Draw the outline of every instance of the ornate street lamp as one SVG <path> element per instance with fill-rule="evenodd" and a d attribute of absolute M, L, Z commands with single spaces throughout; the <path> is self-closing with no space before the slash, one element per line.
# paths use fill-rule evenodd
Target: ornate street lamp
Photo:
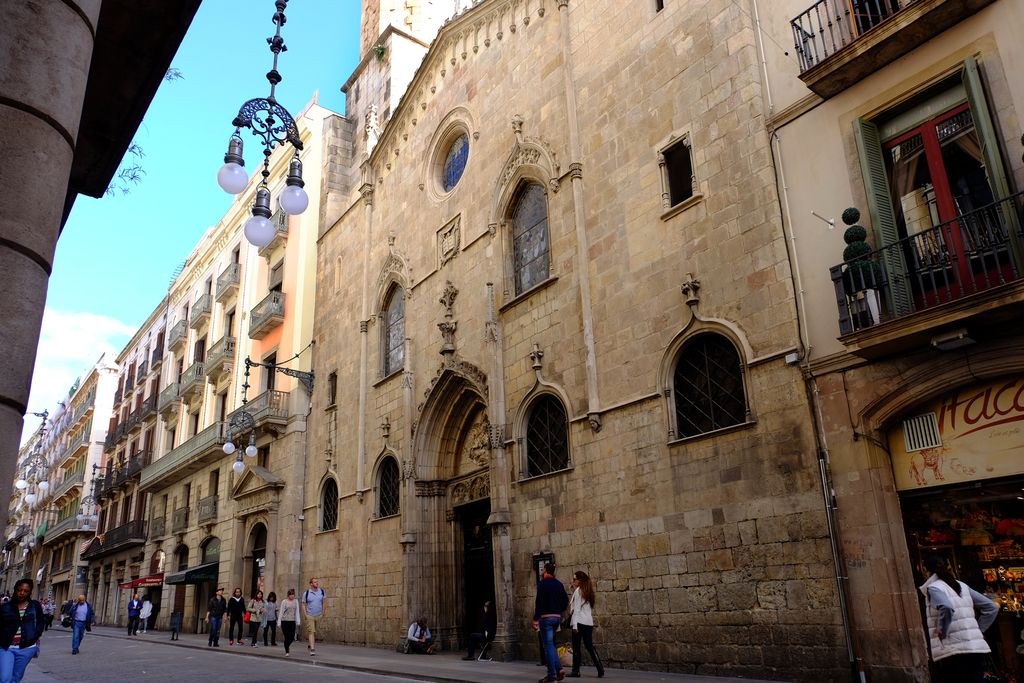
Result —
<path fill-rule="evenodd" d="M 279 54 L 287 50 L 281 35 L 281 28 L 286 21 L 285 12 L 288 0 L 276 0 L 273 21 L 276 27 L 275 36 L 266 39 L 273 56 L 273 68 L 265 75 L 270 84 L 269 97 L 252 99 L 243 104 L 233 122 L 235 129 L 229 140 L 228 150 L 217 176 L 219 186 L 230 194 L 240 194 L 248 184 L 248 178 L 244 169 L 243 146 L 240 130 L 244 126 L 262 140 L 264 158 L 261 183 L 256 193 L 251 217 L 244 226 L 245 237 L 250 243 L 261 248 L 270 244 L 275 235 L 275 228 L 271 222 L 270 195 L 268 185 L 270 156 L 277 145 L 288 141 L 296 151 L 290 163 L 285 189 L 279 197 L 281 208 L 288 215 L 302 214 L 308 206 L 308 197 L 303 188 L 302 164 L 298 154 L 303 148 L 293 116 L 276 101 L 275 90 L 282 77 L 277 69 Z"/>
<path fill-rule="evenodd" d="M 25 462 L 22 476 L 14 482 L 15 488 L 27 492 L 24 497 L 24 502 L 32 508 L 40 498 L 45 496 L 49 488 L 49 482 L 45 480 L 45 475 L 48 464 L 41 451 L 42 438 L 45 434 L 48 416 L 48 410 L 39 413 L 32 412 L 33 416 L 41 417 L 42 421 L 37 431 L 37 440 L 32 454 Z M 38 493 L 30 488 L 34 484 Z"/>
<path fill-rule="evenodd" d="M 249 432 L 248 443 L 244 450 L 245 457 L 254 458 L 258 452 L 256 445 L 256 426 L 254 418 L 246 409 L 250 373 L 251 367 L 260 367 L 268 369 L 296 378 L 301 382 L 309 394 L 312 394 L 314 378 L 313 372 L 307 372 L 279 366 L 273 363 L 265 363 L 253 361 L 247 356 L 245 360 L 245 367 L 242 402 L 241 408 L 232 415 L 228 425 L 228 438 L 223 447 L 223 452 L 228 455 L 236 454 L 236 459 L 232 466 L 233 471 L 237 474 L 241 474 L 244 470 L 245 464 L 242 457 L 243 451 L 239 450 L 241 442 L 237 445 L 233 442 L 236 430 L 240 437 L 247 429 Z"/>
<path fill-rule="evenodd" d="M 103 477 L 97 474 L 98 465 L 93 464 L 93 474 L 90 493 L 82 498 L 80 502 L 80 512 L 76 515 L 76 519 L 81 525 L 83 530 L 90 530 L 90 525 L 95 525 L 98 521 L 98 514 L 96 514 L 95 508 L 97 501 L 94 494 L 96 490 L 98 483 Z"/>

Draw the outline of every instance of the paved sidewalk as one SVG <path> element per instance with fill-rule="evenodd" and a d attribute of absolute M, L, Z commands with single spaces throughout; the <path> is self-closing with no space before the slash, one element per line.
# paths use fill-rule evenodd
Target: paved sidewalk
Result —
<path fill-rule="evenodd" d="M 495 683 L 536 681 L 544 676 L 545 670 L 532 661 L 498 662 L 462 661 L 463 652 L 444 652 L 431 656 L 406 655 L 387 649 L 320 643 L 315 657 L 309 655 L 305 641 L 293 643 L 290 661 L 371 673 L 389 674 L 417 680 L 447 683 Z M 608 668 L 604 679 L 621 683 L 652 683 L 659 681 L 678 683 L 769 683 L 760 680 L 675 674 Z M 178 641 L 171 641 L 168 631 L 152 631 L 144 635 L 135 636 L 133 640 L 167 646 L 201 649 L 207 649 L 207 635 L 181 634 Z M 249 646 L 228 646 L 227 639 L 222 637 L 220 651 L 227 656 L 243 656 L 284 658 L 283 647 L 265 647 L 253 648 Z M 90 635 L 111 638 L 127 638 L 123 628 L 94 626 Z M 583 678 L 596 679 L 596 669 L 585 665 L 581 672 Z"/>

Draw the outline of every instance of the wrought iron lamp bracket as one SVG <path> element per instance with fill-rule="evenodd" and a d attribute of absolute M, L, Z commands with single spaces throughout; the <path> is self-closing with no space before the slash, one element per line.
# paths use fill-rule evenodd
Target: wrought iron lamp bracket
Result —
<path fill-rule="evenodd" d="M 312 395 L 314 386 L 314 373 L 311 371 L 303 371 L 279 366 L 273 363 L 265 363 L 253 361 L 247 356 L 245 362 L 247 377 L 250 367 L 260 367 L 272 370 L 297 379 L 303 386 L 308 394 Z"/>

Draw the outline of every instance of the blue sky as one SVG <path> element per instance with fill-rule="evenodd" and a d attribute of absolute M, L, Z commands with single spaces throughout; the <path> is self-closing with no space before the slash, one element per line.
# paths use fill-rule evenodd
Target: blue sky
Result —
<path fill-rule="evenodd" d="M 163 83 L 134 139 L 144 152 L 141 162 L 146 175 L 123 196 L 120 192 L 98 200 L 79 196 L 57 246 L 29 405 L 31 410 L 53 409 L 77 376 L 86 373 L 103 352 L 119 352 L 167 291 L 171 275 L 209 226 L 215 225 L 234 199 L 218 188 L 215 177 L 232 131 L 231 121 L 244 101 L 270 93 L 265 76 L 273 61 L 265 39 L 274 33 L 272 0 L 204 0 L 172 64 L 184 78 Z M 360 0 L 293 0 L 286 11 L 287 21 L 282 32 L 287 48 L 277 66 L 284 79 L 277 89 L 277 100 L 295 115 L 318 93 L 319 104 L 342 113 L 345 100 L 340 88 L 358 63 Z M 251 173 L 261 160 L 257 138 L 243 130 L 247 170 Z M 36 428 L 34 417 L 25 421 L 28 431 Z"/>

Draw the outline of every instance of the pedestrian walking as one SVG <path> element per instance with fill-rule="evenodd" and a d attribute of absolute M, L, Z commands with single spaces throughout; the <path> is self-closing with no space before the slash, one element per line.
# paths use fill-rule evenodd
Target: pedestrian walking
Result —
<path fill-rule="evenodd" d="M 258 590 L 254 593 L 247 607 L 247 620 L 249 624 L 249 636 L 251 639 L 251 647 L 256 648 L 258 635 L 266 613 L 266 609 L 263 592 Z"/>
<path fill-rule="evenodd" d="M 268 631 L 270 634 L 270 641 L 269 646 L 277 647 L 276 639 L 277 631 L 278 612 L 279 608 L 275 592 L 269 592 L 265 605 L 265 611 L 263 619 L 263 637 L 264 647 L 268 646 Z"/>
<path fill-rule="evenodd" d="M 304 591 L 301 603 L 303 615 L 306 619 L 308 638 L 308 648 L 310 656 L 315 656 L 316 637 L 319 623 L 325 612 L 325 592 L 319 585 L 318 579 L 312 578 L 309 583 L 309 587 Z"/>
<path fill-rule="evenodd" d="M 566 675 L 561 665 L 554 642 L 554 635 L 561 623 L 562 614 L 568 606 L 568 599 L 564 586 L 555 577 L 555 565 L 551 561 L 544 564 L 544 574 L 538 585 L 535 603 L 535 611 L 532 624 L 534 629 L 539 631 L 543 637 L 547 674 L 545 678 L 540 679 L 540 683 L 551 683 L 562 680 Z"/>
<path fill-rule="evenodd" d="M 218 588 L 215 593 L 215 596 L 208 601 L 208 608 L 205 619 L 209 627 L 208 647 L 219 647 L 219 638 L 223 617 L 228 608 L 227 603 L 223 596 L 223 588 Z"/>
<path fill-rule="evenodd" d="M 956 579 L 949 570 L 947 560 L 937 554 L 926 558 L 925 567 L 932 574 L 919 589 L 925 597 L 927 608 L 927 625 L 931 648 L 931 657 L 943 674 L 943 680 L 949 683 L 981 683 L 984 679 L 984 668 L 987 656 L 992 650 L 982 635 L 996 619 L 999 609 L 997 604 Z"/>
<path fill-rule="evenodd" d="M 80 594 L 75 604 L 71 609 L 72 625 L 72 654 L 75 655 L 79 654 L 80 646 L 86 632 L 91 631 L 91 627 L 95 620 L 95 615 L 92 605 L 88 603 L 84 594 Z"/>
<path fill-rule="evenodd" d="M 127 607 L 128 621 L 127 631 L 129 636 L 133 636 L 137 635 L 138 631 L 142 603 L 138 593 L 134 593 L 132 598 L 128 603 Z"/>
<path fill-rule="evenodd" d="M 143 634 L 147 633 L 149 621 L 153 612 L 153 605 L 148 594 L 143 600 L 139 616 L 141 630 Z"/>
<path fill-rule="evenodd" d="M 296 630 L 300 623 L 300 608 L 294 589 L 289 589 L 287 593 L 286 599 L 282 601 L 278 613 L 278 624 L 280 625 L 283 637 L 283 643 L 286 657 L 290 657 L 290 646 L 295 640 Z"/>
<path fill-rule="evenodd" d="M 46 599 L 42 602 L 42 606 L 44 617 L 44 630 L 48 630 L 52 625 L 56 609 L 53 600 Z"/>
<path fill-rule="evenodd" d="M 21 681 L 29 663 L 39 652 L 39 640 L 45 628 L 44 614 L 40 603 L 30 597 L 35 583 L 30 579 L 21 579 L 14 584 L 14 595 L 12 599 L 0 605 L 0 680 L 4 683 L 17 683 Z"/>
<path fill-rule="evenodd" d="M 599 678 L 604 677 L 604 668 L 601 660 L 593 644 L 593 632 L 594 628 L 593 609 L 595 602 L 595 592 L 592 580 L 584 571 L 580 570 L 574 573 L 572 583 L 574 590 L 570 601 L 572 636 L 572 669 L 567 677 L 581 677 L 580 668 L 582 656 L 581 643 L 585 646 L 596 669 Z"/>
<path fill-rule="evenodd" d="M 246 606 L 240 587 L 236 587 L 227 602 L 227 611 L 229 618 L 229 645 L 235 645 L 236 640 L 235 635 L 236 624 L 238 634 L 237 641 L 239 645 L 243 645 L 243 621 L 246 610 Z"/>

